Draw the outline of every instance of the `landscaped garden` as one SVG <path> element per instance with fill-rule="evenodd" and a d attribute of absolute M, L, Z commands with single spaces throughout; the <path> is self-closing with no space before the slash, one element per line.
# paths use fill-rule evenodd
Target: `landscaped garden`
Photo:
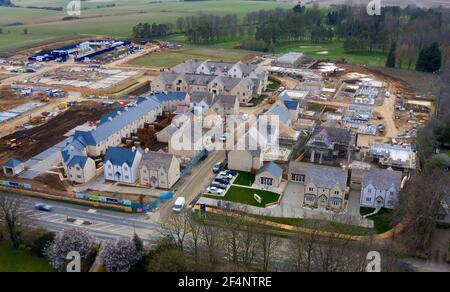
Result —
<path fill-rule="evenodd" d="M 248 188 L 236 186 L 231 186 L 227 193 L 223 197 L 219 197 L 214 195 L 205 195 L 206 198 L 219 199 L 223 201 L 226 201 L 239 203 L 258 207 L 265 208 L 267 204 L 274 203 L 278 202 L 280 195 L 272 192 L 255 189 Z M 261 199 L 261 203 L 257 202 L 254 196 L 256 193 Z"/>
<path fill-rule="evenodd" d="M 374 223 L 374 229 L 376 233 L 383 233 L 388 231 L 392 229 L 393 228 L 392 219 L 392 211 L 387 209 L 383 209 L 376 215 L 366 218 L 373 221 Z M 363 206 L 360 210 L 361 215 L 363 216 L 371 213 L 375 211 L 375 209 L 371 208 L 365 208 Z"/>
<path fill-rule="evenodd" d="M 252 186 L 255 180 L 255 175 L 250 173 L 242 172 L 240 172 L 238 176 L 235 180 L 233 184 L 237 185 L 246 186 Z"/>

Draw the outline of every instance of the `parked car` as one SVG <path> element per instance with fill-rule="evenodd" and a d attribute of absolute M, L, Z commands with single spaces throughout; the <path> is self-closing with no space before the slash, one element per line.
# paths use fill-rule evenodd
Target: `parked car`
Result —
<path fill-rule="evenodd" d="M 229 180 L 227 179 L 215 178 L 214 182 L 216 182 L 222 184 L 227 185 L 229 184 Z"/>
<path fill-rule="evenodd" d="M 179 213 L 183 210 L 185 203 L 186 202 L 184 197 L 178 197 L 175 202 L 172 209 L 174 213 Z"/>
<path fill-rule="evenodd" d="M 221 173 L 220 171 L 219 176 L 226 177 L 231 180 L 233 177 L 234 176 L 230 174 L 225 171 L 222 172 Z"/>
<path fill-rule="evenodd" d="M 38 211 L 51 212 L 53 208 L 51 208 L 53 207 L 47 204 L 39 203 L 35 205 L 35 209 L 40 210 Z"/>
<path fill-rule="evenodd" d="M 215 194 L 221 194 L 225 191 L 222 189 L 220 189 L 216 187 L 209 187 L 207 190 L 208 193 Z"/>
<path fill-rule="evenodd" d="M 213 171 L 214 173 L 218 173 L 222 170 L 223 166 L 223 163 L 221 162 L 217 163 L 213 166 Z"/>
<path fill-rule="evenodd" d="M 238 172 L 234 170 L 225 170 L 225 172 L 233 176 L 233 177 L 238 175 Z"/>
<path fill-rule="evenodd" d="M 218 175 L 217 177 L 216 175 L 216 179 L 221 179 L 227 181 L 227 183 L 228 185 L 231 179 L 227 176 Z"/>
<path fill-rule="evenodd" d="M 249 119 L 249 114 L 243 114 L 241 119 L 243 120 L 241 121 L 248 121 Z"/>
<path fill-rule="evenodd" d="M 225 190 L 227 189 L 227 185 L 226 184 L 222 184 L 217 182 L 211 182 L 213 183 L 209 186 L 214 187 Z"/>

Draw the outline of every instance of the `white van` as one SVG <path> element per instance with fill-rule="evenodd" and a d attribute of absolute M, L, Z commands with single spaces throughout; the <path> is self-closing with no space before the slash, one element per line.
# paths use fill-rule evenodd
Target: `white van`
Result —
<path fill-rule="evenodd" d="M 172 209 L 174 213 L 179 213 L 183 210 L 185 203 L 186 202 L 184 197 L 178 197 L 175 202 Z"/>

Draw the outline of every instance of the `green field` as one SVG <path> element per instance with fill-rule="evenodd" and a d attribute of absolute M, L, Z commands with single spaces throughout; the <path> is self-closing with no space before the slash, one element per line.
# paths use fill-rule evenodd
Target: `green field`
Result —
<path fill-rule="evenodd" d="M 378 214 L 367 218 L 367 219 L 375 221 L 374 222 L 374 230 L 378 233 L 383 233 L 388 231 L 392 229 L 393 228 L 392 223 L 392 211 L 387 209 L 382 209 Z M 371 213 L 376 209 L 362 207 L 360 210 L 361 215 L 366 215 Z"/>
<path fill-rule="evenodd" d="M 255 180 L 255 175 L 250 173 L 240 172 L 238 176 L 233 183 L 233 184 L 237 185 L 248 186 L 252 186 Z"/>
<path fill-rule="evenodd" d="M 222 197 L 211 195 L 206 195 L 205 197 L 227 201 L 240 203 L 253 206 L 265 208 L 267 204 L 277 202 L 279 199 L 280 195 L 272 192 L 241 187 L 235 186 L 231 186 L 227 193 Z M 257 202 L 254 198 L 254 194 L 259 195 L 262 199 L 261 204 Z"/>
<path fill-rule="evenodd" d="M 6 244 L 0 244 L 0 272 L 50 272 L 54 271 L 53 269 L 45 259 L 41 258 L 31 255 L 29 251 L 23 250 L 18 250 L 13 248 Z"/>
<path fill-rule="evenodd" d="M 0 7 L 0 26 L 3 30 L 3 34 L 0 34 L 0 51 L 9 51 L 49 41 L 56 38 L 69 37 L 75 35 L 109 35 L 117 37 L 131 37 L 132 27 L 141 22 L 174 23 L 178 17 L 183 17 L 196 14 L 200 12 L 222 15 L 229 13 L 235 13 L 242 18 L 246 13 L 263 9 L 272 9 L 278 7 L 291 8 L 294 4 L 279 3 L 275 1 L 216 0 L 188 2 L 164 0 L 160 1 L 138 0 L 103 0 L 99 1 L 83 1 L 81 16 L 78 20 L 63 21 L 62 19 L 68 15 L 64 12 L 40 9 Z M 15 4 L 20 6 L 57 7 L 65 7 L 69 1 L 63 0 L 15 0 Z M 25 36 L 23 32 L 24 27 L 30 32 Z M 108 4 L 115 4 L 115 7 L 104 8 Z"/>
<path fill-rule="evenodd" d="M 255 53 L 242 50 L 216 49 L 203 47 L 186 46 L 180 49 L 169 50 L 165 50 L 162 52 L 152 53 L 146 56 L 136 59 L 128 64 L 139 66 L 158 67 L 172 67 L 189 59 L 206 60 L 210 59 L 213 60 L 219 60 L 227 62 L 235 62 L 247 59 L 254 55 Z"/>

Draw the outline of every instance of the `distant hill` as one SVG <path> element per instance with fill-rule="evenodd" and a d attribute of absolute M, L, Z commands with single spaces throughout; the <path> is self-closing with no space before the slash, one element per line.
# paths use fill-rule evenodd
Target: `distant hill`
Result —
<path fill-rule="evenodd" d="M 445 7 L 450 8 L 450 1 L 446 0 L 432 0 L 434 1 L 428 0 L 382 0 L 381 3 L 384 6 L 399 6 L 404 7 L 410 5 L 414 5 L 425 8 L 442 6 Z M 340 4 L 344 4 L 348 2 L 347 0 L 305 0 L 301 2 L 308 3 L 314 3 L 324 5 Z M 355 4 L 367 4 L 371 1 L 367 0 L 352 0 L 351 2 Z"/>

